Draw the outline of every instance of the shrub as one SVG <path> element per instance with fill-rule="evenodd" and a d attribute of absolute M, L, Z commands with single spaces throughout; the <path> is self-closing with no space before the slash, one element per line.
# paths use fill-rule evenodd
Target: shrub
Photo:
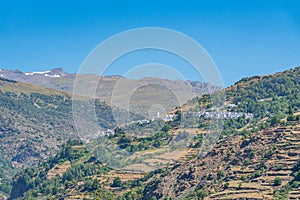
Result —
<path fill-rule="evenodd" d="M 117 177 L 113 180 L 113 184 L 112 182 L 111 187 L 121 187 L 122 186 L 122 182 L 120 178 L 121 177 Z"/>
<path fill-rule="evenodd" d="M 272 185 L 276 186 L 280 186 L 282 183 L 282 179 L 278 177 L 277 176 L 274 180 L 274 184 Z"/>
<path fill-rule="evenodd" d="M 227 189 L 229 187 L 229 183 L 227 181 L 224 185 L 224 189 Z"/>
<path fill-rule="evenodd" d="M 217 178 L 220 179 L 225 177 L 225 172 L 223 170 L 219 170 L 217 173 Z"/>

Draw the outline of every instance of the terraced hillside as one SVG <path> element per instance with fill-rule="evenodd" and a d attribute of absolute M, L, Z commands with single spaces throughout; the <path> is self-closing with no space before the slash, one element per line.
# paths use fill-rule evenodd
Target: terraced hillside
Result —
<path fill-rule="evenodd" d="M 202 159 L 194 159 L 184 163 L 172 171 L 168 175 L 161 179 L 148 185 L 145 191 L 144 199 L 149 199 L 155 196 L 159 198 L 168 196 L 172 198 L 176 196 L 182 198 L 193 198 L 202 196 L 206 199 L 274 199 L 275 192 L 284 186 L 293 182 L 294 178 L 293 173 L 294 167 L 300 159 L 300 122 L 295 126 L 278 126 L 265 130 L 259 132 L 253 136 L 246 138 L 242 136 L 236 136 L 223 140 L 217 144 L 212 152 Z M 299 187 L 296 185 L 289 190 L 287 195 L 289 199 L 299 199 Z M 191 193 L 188 192 L 192 187 Z"/>
<path fill-rule="evenodd" d="M 298 183 L 299 179 L 295 168 L 299 159 L 299 121 L 300 97 L 299 85 L 300 67 L 273 75 L 243 79 L 233 86 L 226 89 L 226 105 L 231 104 L 230 110 L 254 114 L 254 118 L 250 121 L 245 123 L 244 119 L 233 120 L 229 119 L 224 121 L 224 126 L 222 138 L 214 148 L 205 158 L 199 159 L 193 159 L 185 163 L 183 163 L 169 174 L 160 180 L 154 181 L 146 186 L 144 198 L 161 198 L 163 197 L 195 199 L 193 198 L 223 199 L 249 199 L 298 198 Z M 209 108 L 210 102 L 205 97 L 199 98 L 199 104 Z M 200 127 L 204 125 L 200 120 Z"/>
<path fill-rule="evenodd" d="M 8 80 L 0 78 L 0 150 L 1 154 L 0 177 L 1 181 L 0 188 L 0 193 L 2 192 L 7 196 L 10 192 L 12 176 L 22 168 L 35 165 L 49 157 L 54 156 L 64 143 L 70 138 L 77 138 L 78 136 L 73 126 L 72 105 L 71 94 L 53 89 L 48 89 L 33 85 Z M 96 105 L 99 122 L 102 126 L 111 127 L 115 127 L 113 119 L 111 108 L 97 101 Z M 82 102 L 78 98 L 77 102 Z"/>
<path fill-rule="evenodd" d="M 117 199 L 135 190 L 138 185 L 145 187 L 140 195 L 140 199 L 146 199 L 168 197 L 173 198 L 176 196 L 180 198 L 195 199 L 195 190 L 198 197 L 205 196 L 205 199 L 274 199 L 274 194 L 287 185 L 291 184 L 295 178 L 293 175 L 294 167 L 299 162 L 300 144 L 300 124 L 298 121 L 296 125 L 282 126 L 277 126 L 260 131 L 253 136 L 248 137 L 240 136 L 235 136 L 221 140 L 215 147 L 213 151 L 207 155 L 204 159 L 192 159 L 198 149 L 192 148 L 188 149 L 171 164 L 167 169 L 153 173 L 130 172 L 118 171 L 110 169 L 103 174 L 95 171 L 94 174 L 82 176 L 79 180 L 75 179 L 75 185 L 63 185 L 65 195 L 58 190 L 57 197 L 64 197 L 65 199 L 88 198 L 100 198 L 101 194 L 110 194 L 112 199 Z M 64 159 L 57 164 L 52 164 L 47 173 L 47 179 L 55 178 L 55 173 L 62 177 L 67 176 L 69 170 L 78 166 L 86 167 L 90 161 L 96 169 L 100 169 L 105 166 L 93 159 L 90 154 L 86 154 L 76 161 L 71 160 L 71 166 L 69 161 Z M 299 186 L 292 186 L 287 193 L 289 199 L 299 199 Z M 91 180 L 99 180 L 99 186 L 93 190 L 84 189 L 87 180 Z M 72 146 L 72 149 L 84 151 L 84 146 Z M 120 185 L 112 186 L 116 179 L 120 178 Z M 35 170 L 37 174 L 41 174 Z M 67 184 L 63 182 L 61 184 Z"/>

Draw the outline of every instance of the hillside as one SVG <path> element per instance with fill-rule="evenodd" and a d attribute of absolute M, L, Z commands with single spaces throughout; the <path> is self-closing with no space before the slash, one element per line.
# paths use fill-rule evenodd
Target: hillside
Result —
<path fill-rule="evenodd" d="M 142 138 L 130 135 L 129 130 L 138 131 L 140 126 L 130 125 L 128 129 L 116 130 L 115 134 L 107 138 L 115 145 L 133 154 L 135 158 L 141 159 L 141 163 L 137 165 L 130 165 L 122 170 L 117 170 L 110 167 L 97 157 L 97 152 L 92 152 L 79 141 L 75 142 L 69 141 L 64 150 L 49 160 L 35 168 L 25 170 L 15 177 L 13 190 L 15 197 L 25 195 L 25 199 L 47 196 L 48 198 L 81 199 L 180 199 L 300 199 L 299 191 L 300 125 L 300 67 L 272 75 L 257 77 L 245 78 L 225 90 L 226 98 L 223 106 L 215 108 L 207 95 L 192 100 L 175 112 L 176 117 L 174 121 L 167 122 L 162 129 L 153 135 Z M 198 157 L 200 147 L 206 135 L 210 134 L 208 128 L 209 118 L 217 116 L 223 116 L 224 127 L 220 139 L 209 154 L 202 158 Z M 194 135 L 186 147 L 160 154 L 156 153 L 166 148 L 170 142 L 179 140 L 189 134 Z M 198 105 L 203 112 L 197 116 L 198 120 L 186 116 L 197 114 Z M 146 156 L 152 154 L 152 158 Z"/>
<path fill-rule="evenodd" d="M 258 132 L 254 135 L 246 138 L 243 136 L 234 136 L 221 141 L 215 146 L 213 151 L 207 155 L 204 159 L 194 159 L 177 167 L 161 180 L 155 181 L 148 185 L 144 192 L 144 198 L 149 200 L 153 196 L 159 198 L 167 196 L 174 198 L 176 196 L 180 198 L 193 199 L 197 198 L 214 199 L 275 199 L 273 198 L 284 199 L 286 195 L 291 199 L 300 199 L 298 183 L 299 179 L 296 174 L 299 170 L 295 170 L 299 161 L 300 149 L 299 143 L 300 141 L 300 123 L 298 122 L 296 126 L 277 126 Z"/>
<path fill-rule="evenodd" d="M 54 156 L 64 143 L 70 138 L 77 138 L 78 136 L 73 126 L 72 105 L 72 98 L 68 93 L 52 89 L 48 89 L 37 86 L 4 79 L 0 78 L 0 149 L 1 155 L 0 162 L 0 177 L 1 181 L 0 188 L 0 193 L 9 194 L 10 192 L 12 176 L 21 169 L 26 167 L 35 165 L 49 157 Z M 115 127 L 111 109 L 105 104 L 98 101 L 95 103 L 99 121 L 99 124 L 103 127 Z M 75 100 L 81 103 L 81 99 Z"/>
<path fill-rule="evenodd" d="M 299 154 L 300 148 L 299 143 L 300 77 L 300 67 L 288 71 L 266 76 L 245 78 L 225 90 L 226 94 L 226 99 L 225 104 L 230 105 L 229 111 L 236 112 L 253 113 L 254 118 L 245 124 L 244 119 L 236 120 L 225 120 L 221 138 L 223 138 L 204 159 L 194 159 L 187 163 L 183 164 L 162 179 L 149 184 L 146 193 L 147 197 L 154 196 L 158 197 L 167 196 L 175 197 L 185 193 L 185 198 L 189 198 L 226 199 L 241 199 L 245 198 L 258 199 L 271 199 L 275 198 L 282 199 L 284 195 L 297 199 L 298 181 L 296 166 L 299 159 Z M 206 97 L 199 98 L 199 104 L 209 107 Z"/>
<path fill-rule="evenodd" d="M 271 199 L 276 198 L 281 199 L 288 195 L 290 199 L 299 197 L 297 192 L 298 188 L 297 163 L 299 159 L 300 146 L 299 145 L 299 137 L 300 81 L 300 67 L 294 69 L 272 75 L 257 77 L 252 77 L 243 79 L 231 87 L 226 89 L 226 99 L 225 104 L 232 104 L 231 111 L 249 113 L 253 113 L 254 117 L 252 120 L 245 124 L 242 119 L 235 121 L 230 119 L 224 121 L 223 138 L 205 158 L 201 159 L 194 159 L 187 163 L 183 164 L 162 179 L 151 183 L 146 190 L 146 197 L 154 196 L 158 197 L 167 196 L 173 197 L 182 195 L 186 198 L 192 199 L 196 198 L 219 199 L 242 199 L 246 198 L 255 199 Z M 200 98 L 198 103 L 202 104 L 205 102 L 205 98 Z"/>

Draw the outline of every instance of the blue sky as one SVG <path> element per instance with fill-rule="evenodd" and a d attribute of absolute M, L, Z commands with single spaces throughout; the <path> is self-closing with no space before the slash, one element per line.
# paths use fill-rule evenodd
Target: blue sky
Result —
<path fill-rule="evenodd" d="M 67 72 L 76 72 L 83 61 L 90 51 L 101 42 L 111 36 L 125 30 L 143 27 L 162 27 L 179 31 L 193 38 L 205 48 L 217 65 L 223 78 L 225 85 L 227 86 L 246 76 L 258 75 L 272 73 L 295 67 L 300 65 L 300 4 L 298 0 L 292 1 L 286 0 L 278 1 L 274 0 L 270 1 L 266 0 L 238 1 L 229 0 L 219 1 L 214 0 L 210 1 L 124 1 L 59 1 L 55 0 L 47 1 L 24 1 L 0 0 L 0 68 L 17 69 L 24 71 L 39 71 L 62 66 Z M 124 74 L 133 66 L 151 62 L 156 62 L 168 65 L 173 67 L 189 79 L 198 79 L 190 66 L 176 58 L 160 52 L 153 52 L 136 53 L 120 59 L 108 70 L 107 74 Z"/>

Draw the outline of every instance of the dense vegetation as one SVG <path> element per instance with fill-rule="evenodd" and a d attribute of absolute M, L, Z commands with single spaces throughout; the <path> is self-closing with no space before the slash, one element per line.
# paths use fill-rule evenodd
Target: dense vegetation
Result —
<path fill-rule="evenodd" d="M 10 161 L 11 160 L 8 160 L 3 152 L 3 150 L 4 149 L 0 148 L 0 181 L 1 179 L 0 190 L 1 192 L 7 195 L 10 194 L 12 182 L 11 181 L 13 177 L 12 176 L 14 173 L 14 169 Z"/>
<path fill-rule="evenodd" d="M 37 167 L 32 168 L 28 168 L 21 172 L 17 177 L 15 183 L 23 188 L 22 192 L 26 192 L 25 199 L 31 199 L 40 195 L 51 197 L 53 195 L 64 196 L 66 191 L 69 189 L 73 189 L 77 187 L 77 183 L 84 180 L 85 184 L 81 187 L 85 191 L 93 191 L 99 188 L 100 184 L 96 179 L 86 178 L 92 176 L 101 174 L 106 173 L 111 170 L 107 167 L 103 166 L 91 157 L 89 157 L 88 151 L 82 146 L 83 144 L 78 140 L 69 140 L 63 147 L 62 149 L 55 157 L 51 158 Z M 70 162 L 71 164 L 70 168 L 66 169 L 62 177 L 56 176 L 51 178 L 47 175 L 52 168 L 56 169 L 55 166 L 66 162 Z M 17 191 L 12 191 L 12 197 L 16 198 L 23 193 Z"/>
<path fill-rule="evenodd" d="M 227 98 L 233 98 L 233 103 L 238 104 L 237 110 L 245 112 L 254 113 L 255 116 L 261 118 L 268 117 L 272 116 L 273 118 L 279 116 L 280 118 L 284 114 L 289 114 L 289 112 L 298 110 L 300 106 L 300 67 L 273 75 L 261 77 L 260 78 L 254 77 L 240 80 L 237 84 L 227 91 Z"/>

